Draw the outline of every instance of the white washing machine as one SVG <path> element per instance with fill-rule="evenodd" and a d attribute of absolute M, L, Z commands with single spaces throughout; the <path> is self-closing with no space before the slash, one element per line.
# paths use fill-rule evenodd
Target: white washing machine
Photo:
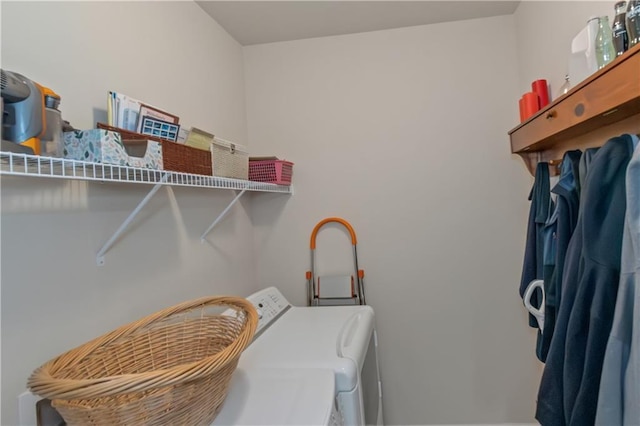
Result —
<path fill-rule="evenodd" d="M 241 426 L 258 425 L 262 426 L 273 425 L 281 426 L 285 425 L 298 426 L 308 425 L 321 426 L 343 426 L 342 418 L 336 407 L 334 374 L 332 370 L 312 369 L 272 369 L 268 368 L 246 369 L 240 367 L 234 371 L 224 403 L 212 426 L 232 425 Z"/>
<path fill-rule="evenodd" d="M 377 338 L 374 326 L 374 312 L 370 306 L 343 306 L 293 307 L 276 288 L 271 287 L 247 297 L 259 312 L 259 324 L 253 341 L 242 354 L 233 376 L 222 408 L 212 425 L 315 425 L 339 426 L 382 425 L 382 392 L 377 355 Z"/>
<path fill-rule="evenodd" d="M 369 306 L 343 306 L 293 307 L 276 288 L 270 287 L 248 297 L 258 311 L 260 319 L 254 340 L 241 356 L 238 367 L 249 372 L 264 368 L 291 369 L 317 369 L 333 371 L 335 383 L 335 400 L 346 425 L 383 425 L 382 392 L 377 353 L 377 338 L 374 325 L 374 310 Z"/>

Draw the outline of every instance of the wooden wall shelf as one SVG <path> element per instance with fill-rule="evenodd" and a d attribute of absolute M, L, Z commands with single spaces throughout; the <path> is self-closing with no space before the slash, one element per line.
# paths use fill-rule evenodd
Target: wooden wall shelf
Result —
<path fill-rule="evenodd" d="M 552 164 L 559 162 L 567 150 L 602 146 L 609 138 L 626 133 L 640 134 L 640 44 L 635 46 L 602 69 L 598 71 L 509 132 L 512 153 L 520 155 L 533 176 L 537 162 L 546 161 Z"/>

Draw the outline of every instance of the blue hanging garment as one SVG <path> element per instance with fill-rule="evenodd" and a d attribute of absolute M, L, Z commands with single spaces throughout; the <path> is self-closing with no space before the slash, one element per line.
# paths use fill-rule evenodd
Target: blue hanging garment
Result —
<path fill-rule="evenodd" d="M 544 235 L 543 230 L 552 209 L 552 204 L 550 194 L 550 184 L 548 163 L 542 162 L 537 164 L 534 183 L 529 198 L 531 202 L 528 224 L 526 245 L 519 293 L 522 298 L 527 288 L 532 281 L 543 278 Z M 540 308 L 542 303 L 542 293 L 537 289 L 530 299 L 531 305 L 536 308 Z M 533 315 L 529 315 L 529 325 L 535 328 L 539 327 L 537 319 Z M 540 341 L 541 330 L 538 330 L 538 341 Z"/>
<path fill-rule="evenodd" d="M 610 140 L 594 155 L 582 189 L 577 225 L 568 246 L 562 280 L 561 302 L 538 395 L 536 417 L 543 426 L 563 425 L 580 426 L 593 424 L 595 420 L 598 393 L 606 344 L 612 325 L 619 280 L 623 224 L 626 205 L 625 178 L 626 170 L 633 151 L 633 142 L 628 134 Z"/>
<path fill-rule="evenodd" d="M 640 147 L 636 138 L 636 145 L 633 157 L 628 167 L 626 179 L 627 205 L 622 247 L 621 274 L 612 329 L 610 334 L 604 359 L 599 392 L 596 425 L 601 426 L 637 424 L 640 420 Z"/>
<path fill-rule="evenodd" d="M 545 362 L 554 330 L 561 298 L 562 276 L 566 254 L 570 239 L 574 231 L 577 221 L 579 205 L 579 165 L 582 153 L 579 149 L 565 153 L 561 165 L 560 178 L 552 190 L 556 197 L 555 208 L 553 213 L 544 228 L 544 266 L 543 273 L 545 300 L 544 321 L 544 328 L 537 350 L 538 359 Z"/>

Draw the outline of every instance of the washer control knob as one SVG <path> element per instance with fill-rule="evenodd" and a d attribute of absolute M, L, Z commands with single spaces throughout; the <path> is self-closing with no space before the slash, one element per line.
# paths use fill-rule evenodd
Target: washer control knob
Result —
<path fill-rule="evenodd" d="M 261 309 L 256 309 L 257 313 L 259 319 L 262 319 L 263 317 L 263 313 Z"/>

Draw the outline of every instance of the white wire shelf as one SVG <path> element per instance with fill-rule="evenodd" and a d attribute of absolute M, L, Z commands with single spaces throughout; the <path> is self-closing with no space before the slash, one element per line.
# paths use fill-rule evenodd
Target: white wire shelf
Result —
<path fill-rule="evenodd" d="M 233 199 L 202 234 L 200 238 L 203 243 L 206 237 L 238 201 L 245 192 L 249 191 L 293 194 L 293 187 L 252 181 L 169 171 L 79 161 L 75 160 L 49 157 L 10 152 L 0 151 L 0 175 L 6 175 L 90 181 L 147 184 L 154 185 L 151 189 L 97 253 L 96 260 L 97 265 L 104 265 L 106 253 L 124 233 L 138 214 L 163 185 L 233 190 L 239 191 Z"/>
<path fill-rule="evenodd" d="M 244 190 L 248 191 L 286 193 L 292 194 L 293 190 L 291 186 L 280 185 L 236 179 L 151 169 L 96 163 L 67 159 L 0 151 L 0 175 L 11 175 L 91 181 L 148 184 L 157 184 L 175 186 L 200 187 L 218 189 Z"/>

